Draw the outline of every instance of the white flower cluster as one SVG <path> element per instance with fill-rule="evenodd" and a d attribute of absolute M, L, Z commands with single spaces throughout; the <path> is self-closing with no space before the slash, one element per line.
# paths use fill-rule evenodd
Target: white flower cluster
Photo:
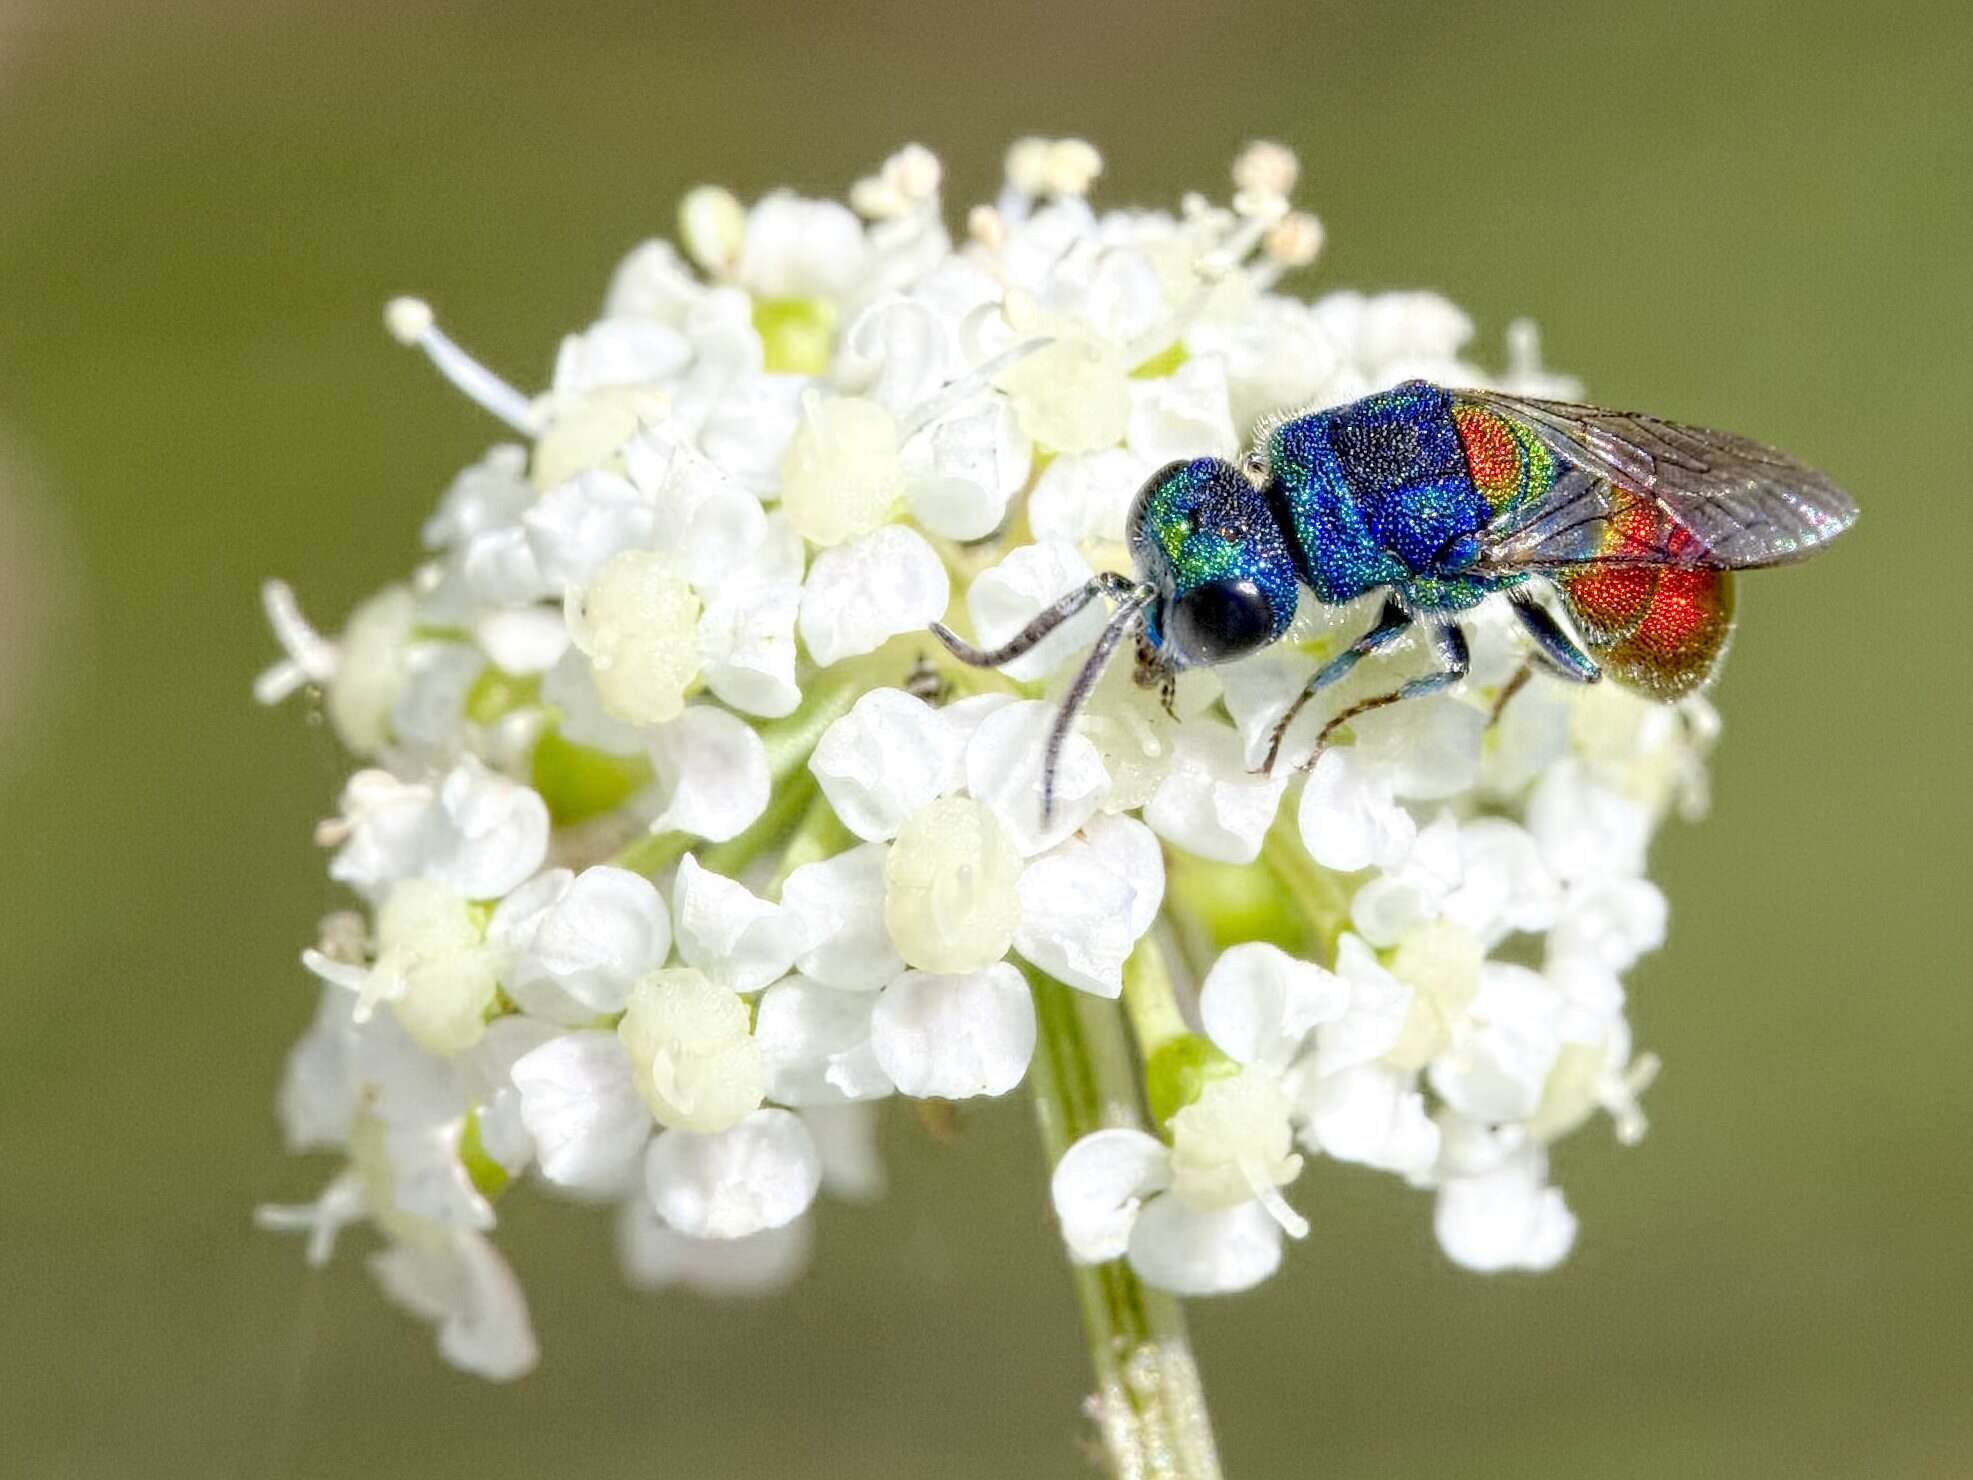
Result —
<path fill-rule="evenodd" d="M 1329 715 L 1406 674 L 1406 658 L 1369 663 L 1307 707 L 1273 776 L 1255 775 L 1272 727 L 1318 665 L 1368 625 L 1368 610 L 1304 608 L 1287 640 L 1229 668 L 1186 673 L 1170 709 L 1115 668 L 1063 749 L 1052 820 L 1042 824 L 1038 773 L 1054 701 L 1102 618 L 1093 608 L 996 674 L 958 668 L 922 632 L 946 618 L 997 644 L 1100 569 L 1127 571 L 1125 512 L 1146 475 L 1174 456 L 1235 455 L 1243 426 L 1286 407 L 1340 403 L 1411 376 L 1473 385 L 1467 318 L 1434 294 L 1285 296 L 1276 281 L 1317 255 L 1321 227 L 1289 206 L 1294 156 L 1260 144 L 1237 162 L 1231 205 L 1098 213 L 1085 199 L 1102 161 L 1082 142 L 1025 140 L 1010 152 L 1004 190 L 948 237 L 934 156 L 911 146 L 837 202 L 698 189 L 682 203 L 678 247 L 652 240 L 622 262 L 596 324 L 563 341 L 547 391 L 526 397 L 465 355 L 414 299 L 391 304 L 387 326 L 520 436 L 459 474 L 425 527 L 426 562 L 323 637 L 276 582 L 267 609 L 286 657 L 259 680 L 265 703 L 310 685 L 360 769 L 319 837 L 366 912 L 331 916 L 304 962 L 323 985 L 319 1015 L 291 1059 L 280 1106 L 291 1145 L 339 1151 L 347 1164 L 313 1205 L 262 1211 L 326 1259 L 339 1227 L 366 1219 L 386 1242 L 372 1264 L 388 1294 L 435 1324 L 447 1359 L 495 1379 L 525 1372 L 536 1353 L 520 1288 L 488 1240 L 498 1197 L 522 1175 L 619 1210 L 624 1266 L 636 1284 L 769 1289 L 800 1268 L 816 1193 L 874 1194 L 871 1101 L 1004 1095 L 1022 1081 L 1038 1038 L 1031 984 L 1043 976 L 1179 1028 L 1140 1038 L 1159 1134 L 1119 1127 L 1084 1136 L 1057 1165 L 1053 1200 L 1075 1259 L 1127 1258 L 1146 1281 L 1186 1294 L 1247 1288 L 1275 1268 L 1303 1153 L 1385 1169 L 1435 1193 L 1441 1245 L 1472 1269 L 1548 1268 L 1567 1252 L 1576 1225 L 1548 1174 L 1548 1145 L 1603 1108 L 1631 1140 L 1650 1062 L 1633 1060 L 1620 974 L 1663 936 L 1664 901 L 1643 875 L 1647 839 L 1672 802 L 1696 795 L 1710 714 L 1537 680 L 1487 723 L 1522 654 L 1508 626 L 1477 613 L 1473 676 L 1458 693 L 1364 715 L 1302 780 L 1293 769 Z M 1167 866 L 1245 882 L 1327 949 L 1322 964 L 1258 941 L 1226 946 L 1210 898 L 1166 886 Z M 1528 328 L 1515 329 L 1505 386 L 1555 394 Z"/>

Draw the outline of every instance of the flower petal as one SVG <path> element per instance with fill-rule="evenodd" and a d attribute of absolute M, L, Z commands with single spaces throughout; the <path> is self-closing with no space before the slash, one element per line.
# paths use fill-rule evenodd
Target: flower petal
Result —
<path fill-rule="evenodd" d="M 1042 772 L 1047 734 L 1055 718 L 1055 706 L 1038 700 L 1005 705 L 984 717 L 967 746 L 965 760 L 968 792 L 993 811 L 1021 856 L 1032 856 L 1062 841 L 1095 814 L 1109 781 L 1095 747 L 1084 735 L 1071 731 L 1062 747 L 1056 779 L 1054 816 L 1046 827 L 1042 821 Z"/>
<path fill-rule="evenodd" d="M 1003 962 L 977 972 L 946 976 L 908 970 L 880 994 L 871 1020 L 871 1044 L 879 1064 L 902 1093 L 914 1097 L 952 1099 L 1005 1094 L 1020 1082 L 1032 1056 L 1038 1030 L 1028 985 L 1016 968 Z"/>
<path fill-rule="evenodd" d="M 1161 1141 L 1139 1130 L 1112 1128 L 1089 1133 L 1072 1144 L 1063 1154 L 1051 1178 L 1051 1198 L 1071 1257 L 1080 1263 L 1096 1263 L 1124 1256 L 1144 1198 L 1168 1186 L 1167 1151 Z"/>
<path fill-rule="evenodd" d="M 546 980 L 593 1014 L 621 1012 L 633 981 L 663 963 L 671 944 L 670 920 L 657 888 L 639 874 L 608 866 L 596 866 L 572 876 L 565 870 L 550 870 L 504 900 L 490 921 L 487 939 L 509 955 L 502 981 L 512 988 Z"/>
<path fill-rule="evenodd" d="M 1433 1166 L 1440 1148 L 1440 1129 L 1425 1111 L 1424 1102 L 1409 1072 L 1375 1062 L 1360 1064 L 1312 1080 L 1303 1087 L 1304 1143 L 1338 1160 L 1362 1164 L 1408 1176 L 1422 1175 Z"/>
<path fill-rule="evenodd" d="M 818 554 L 808 572 L 799 615 L 799 634 L 812 659 L 821 667 L 875 650 L 891 637 L 924 628 L 944 613 L 951 592 L 944 564 L 923 537 L 907 527 L 892 524 Z"/>
<path fill-rule="evenodd" d="M 1227 948 L 1209 970 L 1199 996 L 1199 1013 L 1205 1032 L 1224 1053 L 1239 1062 L 1285 1069 L 1313 1029 L 1341 1018 L 1353 999 L 1349 984 L 1325 969 L 1294 957 L 1266 942 L 1248 942 Z"/>
<path fill-rule="evenodd" d="M 704 869 L 690 853 L 682 858 L 674 884 L 674 914 L 678 955 L 718 984 L 738 993 L 757 991 L 786 974 L 807 941 L 801 920 L 782 905 L 758 898 L 742 884 Z"/>
<path fill-rule="evenodd" d="M 854 834 L 872 842 L 893 838 L 907 817 L 940 794 L 959 752 L 960 740 L 938 710 L 900 689 L 879 688 L 862 695 L 848 713 L 825 729 L 808 764 L 838 817 Z"/>
<path fill-rule="evenodd" d="M 1225 723 L 1203 720 L 1180 724 L 1173 733 L 1174 752 L 1171 770 L 1143 810 L 1144 821 L 1164 839 L 1204 858 L 1233 864 L 1254 861 L 1288 782 L 1285 776 L 1260 777 L 1249 773 L 1238 733 Z"/>
<path fill-rule="evenodd" d="M 512 1078 L 521 1095 L 521 1118 L 534 1142 L 543 1176 L 558 1185 L 597 1195 L 615 1195 L 630 1183 L 638 1156 L 653 1131 L 651 1114 L 635 1088 L 630 1058 L 614 1031 L 584 1030 L 560 1036 L 524 1056 L 513 1066 Z"/>
<path fill-rule="evenodd" d="M 743 1298 L 775 1294 L 791 1285 L 807 1267 L 813 1241 L 812 1221 L 804 1217 L 775 1228 L 732 1239 L 697 1239 L 678 1232 L 660 1220 L 645 1197 L 630 1197 L 621 1204 L 617 1226 L 619 1261 L 626 1282 L 635 1288 L 651 1292 L 679 1286 L 715 1298 Z"/>
<path fill-rule="evenodd" d="M 1213 1212 L 1196 1212 L 1173 1194 L 1155 1196 L 1144 1206 L 1130 1235 L 1128 1255 L 1132 1268 L 1149 1284 L 1182 1297 L 1232 1293 L 1256 1287 L 1280 1266 L 1282 1229 L 1256 1201 Z"/>
<path fill-rule="evenodd" d="M 511 1270 L 490 1243 L 477 1233 L 458 1231 L 436 1246 L 397 1244 L 371 1257 L 370 1268 L 387 1295 L 401 1306 L 438 1327 L 439 1352 L 455 1367 L 492 1381 L 510 1381 L 528 1373 L 539 1357 L 523 1293 Z"/>
<path fill-rule="evenodd" d="M 1046 608 L 1087 584 L 1093 571 L 1073 546 L 1058 541 L 1018 546 L 998 563 L 981 573 L 967 590 L 966 601 L 980 646 L 995 648 L 1013 637 Z M 1106 618 L 1102 602 L 1092 602 L 1027 652 L 1000 666 L 1010 677 L 1035 682 L 1073 660 L 1079 660 L 1095 640 Z"/>
<path fill-rule="evenodd" d="M 797 868 L 783 884 L 781 902 L 801 924 L 806 945 L 794 962 L 803 975 L 820 984 L 848 991 L 875 991 L 899 974 L 905 966 L 891 942 L 884 918 L 886 849 L 880 844 L 865 844 L 825 860 Z"/>
<path fill-rule="evenodd" d="M 784 1226 L 808 1210 L 820 1185 L 821 1168 L 816 1149 L 802 1119 L 786 1109 L 762 1108 L 727 1130 L 705 1135 L 678 1129 L 665 1130 L 652 1142 L 646 1160 L 646 1180 L 653 1208 L 672 1229 L 692 1237 L 730 1239 Z"/>
<path fill-rule="evenodd" d="M 1328 750 L 1319 758 L 1306 783 L 1298 810 L 1298 828 L 1311 857 L 1326 868 L 1346 873 L 1373 866 L 1390 867 L 1399 863 L 1410 850 L 1418 829 L 1410 813 L 1395 801 L 1388 771 L 1368 764 L 1353 747 Z"/>
<path fill-rule="evenodd" d="M 1559 1189 L 1546 1186 L 1546 1157 L 1538 1146 L 1528 1146 L 1487 1174 L 1449 1179 L 1439 1190 L 1434 1219 L 1435 1232 L 1443 1250 L 1455 1263 L 1478 1272 L 1491 1273 L 1514 1269 L 1542 1272 L 1559 1264 L 1572 1248 L 1578 1226 Z"/>
<path fill-rule="evenodd" d="M 771 780 L 765 746 L 756 730 L 731 713 L 714 705 L 695 705 L 651 733 L 650 749 L 660 810 L 651 825 L 654 832 L 682 831 L 716 842 L 736 836 L 760 816 L 769 801 Z"/>
<path fill-rule="evenodd" d="M 768 1097 L 784 1105 L 799 1106 L 883 1097 L 892 1091 L 891 1082 L 879 1066 L 871 1045 L 871 1016 L 877 998 L 871 993 L 839 991 L 792 975 L 770 987 L 760 996 L 753 1034 L 762 1052 L 768 1075 Z"/>

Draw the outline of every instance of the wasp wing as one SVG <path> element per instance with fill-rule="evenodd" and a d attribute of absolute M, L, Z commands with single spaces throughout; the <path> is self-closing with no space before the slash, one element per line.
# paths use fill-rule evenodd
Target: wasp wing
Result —
<path fill-rule="evenodd" d="M 1563 466 L 1547 492 L 1505 510 L 1483 534 L 1479 568 L 1495 570 L 1555 569 L 1587 565 L 1670 565 L 1694 568 L 1745 569 L 1804 559 L 1850 526 L 1858 515 L 1854 501 L 1827 476 L 1773 449 L 1734 434 L 1688 426 L 1646 415 L 1484 391 L 1460 391 L 1455 394 L 1519 423 L 1559 458 Z"/>

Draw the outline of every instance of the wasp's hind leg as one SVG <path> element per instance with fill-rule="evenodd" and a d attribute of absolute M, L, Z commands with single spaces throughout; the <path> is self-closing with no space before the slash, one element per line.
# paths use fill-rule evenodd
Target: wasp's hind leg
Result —
<path fill-rule="evenodd" d="M 1518 593 L 1508 596 L 1509 604 L 1535 646 L 1496 700 L 1488 720 L 1489 728 L 1499 721 L 1508 704 L 1527 683 L 1538 666 L 1558 677 L 1574 683 L 1595 683 L 1602 677 L 1599 665 L 1566 634 L 1548 610 L 1530 597 Z"/>
<path fill-rule="evenodd" d="M 1360 701 L 1346 708 L 1330 719 L 1319 734 L 1314 748 L 1302 769 L 1310 769 L 1319 758 L 1335 731 L 1352 719 L 1370 711 L 1404 701 L 1426 697 L 1455 685 L 1466 677 L 1470 669 L 1470 650 L 1462 629 L 1454 622 L 1433 623 L 1430 630 L 1433 647 L 1443 666 L 1440 670 L 1410 680 L 1395 690 Z"/>
<path fill-rule="evenodd" d="M 1315 694 L 1346 676 L 1361 659 L 1384 648 L 1410 628 L 1414 618 L 1396 599 L 1387 599 L 1375 625 L 1316 672 L 1274 727 L 1266 758 L 1260 770 L 1263 775 L 1271 773 L 1288 730 L 1303 708 Z"/>

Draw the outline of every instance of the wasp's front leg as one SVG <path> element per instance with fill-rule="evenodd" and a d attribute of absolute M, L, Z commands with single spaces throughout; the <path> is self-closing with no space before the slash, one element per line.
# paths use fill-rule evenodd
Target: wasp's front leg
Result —
<path fill-rule="evenodd" d="M 1301 769 L 1310 769 L 1319 758 L 1335 731 L 1352 719 L 1372 710 L 1438 693 L 1462 681 L 1470 671 L 1470 650 L 1462 628 L 1452 621 L 1430 626 L 1431 641 L 1442 666 L 1440 670 L 1410 680 L 1392 691 L 1357 702 L 1332 717 L 1319 734 L 1314 748 Z"/>
<path fill-rule="evenodd" d="M 1346 676 L 1360 660 L 1389 645 L 1411 627 L 1413 618 L 1400 602 L 1393 598 L 1386 600 L 1376 624 L 1343 651 L 1318 670 L 1274 727 L 1267 755 L 1260 771 L 1263 775 L 1271 773 L 1288 730 L 1303 708 L 1315 694 Z"/>

